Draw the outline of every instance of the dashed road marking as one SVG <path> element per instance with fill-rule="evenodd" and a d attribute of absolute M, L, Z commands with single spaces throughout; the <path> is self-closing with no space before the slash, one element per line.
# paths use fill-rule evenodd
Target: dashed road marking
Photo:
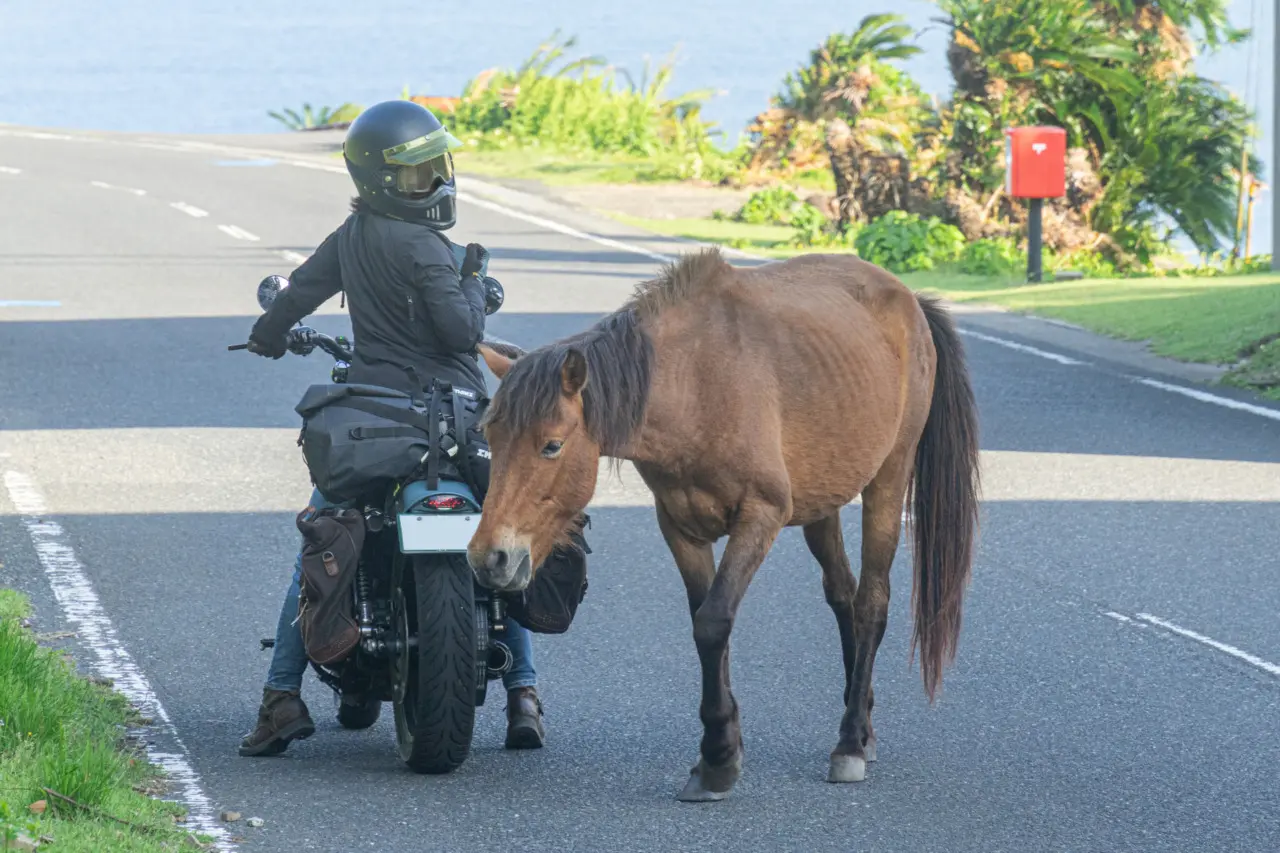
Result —
<path fill-rule="evenodd" d="M 233 225 L 218 225 L 218 229 L 224 233 L 236 239 L 256 242 L 260 240 L 259 236 Z"/>
<path fill-rule="evenodd" d="M 90 181 L 90 185 L 99 188 L 110 190 L 118 190 L 138 196 L 143 196 L 147 194 L 146 190 L 135 188 L 119 186 L 114 185 L 101 181 Z"/>
<path fill-rule="evenodd" d="M 203 218 L 209 215 L 207 211 L 184 202 L 172 202 L 169 206 L 177 210 L 195 218 Z"/>

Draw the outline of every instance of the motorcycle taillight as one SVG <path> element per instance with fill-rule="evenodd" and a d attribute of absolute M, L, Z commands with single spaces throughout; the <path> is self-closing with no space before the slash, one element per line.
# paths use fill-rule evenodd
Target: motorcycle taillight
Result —
<path fill-rule="evenodd" d="M 464 509 L 466 505 L 464 500 L 460 497 L 449 495 L 435 495 L 428 498 L 426 502 L 427 506 L 433 509 L 440 510 L 457 510 Z"/>

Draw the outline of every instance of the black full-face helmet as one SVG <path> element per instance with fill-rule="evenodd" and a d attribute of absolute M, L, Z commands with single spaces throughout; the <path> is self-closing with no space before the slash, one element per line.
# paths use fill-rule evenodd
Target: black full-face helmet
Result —
<path fill-rule="evenodd" d="M 427 108 L 408 100 L 392 100 L 376 104 L 363 112 L 352 122 L 344 143 L 344 159 L 361 199 L 375 211 L 388 217 L 423 224 L 441 231 L 450 228 L 456 223 L 456 188 L 451 151 L 462 145 Z"/>

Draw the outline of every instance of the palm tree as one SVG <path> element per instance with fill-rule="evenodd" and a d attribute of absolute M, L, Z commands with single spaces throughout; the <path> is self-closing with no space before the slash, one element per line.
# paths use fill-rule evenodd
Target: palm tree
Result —
<path fill-rule="evenodd" d="M 1158 214 L 1167 217 L 1206 255 L 1233 238 L 1236 215 L 1236 183 L 1242 148 L 1246 146 L 1251 127 L 1248 109 L 1217 84 L 1196 76 L 1187 76 L 1168 86 L 1154 86 L 1133 102 L 1129 111 L 1120 116 L 1114 136 L 1109 138 L 1100 171 L 1108 180 L 1093 217 L 1095 228 L 1113 233 L 1146 261 L 1153 247 L 1145 244 L 1154 237 L 1154 227 Z M 1248 172 L 1258 176 L 1262 166 L 1252 155 L 1248 161 Z"/>
<path fill-rule="evenodd" d="M 842 230 L 865 215 L 862 197 L 868 189 L 863 161 L 870 155 L 897 162 L 898 180 L 887 191 L 900 202 L 910 170 L 902 164 L 923 95 L 887 62 L 919 54 L 920 48 L 907 42 L 913 31 L 898 14 L 865 15 L 853 33 L 832 35 L 811 53 L 809 63 L 784 80 L 784 92 L 776 99 L 785 116 L 820 126 L 835 183 L 839 225 Z"/>

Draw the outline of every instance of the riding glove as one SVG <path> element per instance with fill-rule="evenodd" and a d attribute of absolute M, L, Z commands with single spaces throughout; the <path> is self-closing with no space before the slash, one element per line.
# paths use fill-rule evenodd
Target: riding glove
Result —
<path fill-rule="evenodd" d="M 275 334 L 273 330 L 263 328 L 267 316 L 265 313 L 255 324 L 249 336 L 248 351 L 265 357 L 280 359 L 286 354 L 288 345 L 287 334 Z"/>
<path fill-rule="evenodd" d="M 469 243 L 466 248 L 466 252 L 461 269 L 461 277 L 465 280 L 472 275 L 480 276 L 489 259 L 489 253 L 483 246 L 477 243 Z"/>

